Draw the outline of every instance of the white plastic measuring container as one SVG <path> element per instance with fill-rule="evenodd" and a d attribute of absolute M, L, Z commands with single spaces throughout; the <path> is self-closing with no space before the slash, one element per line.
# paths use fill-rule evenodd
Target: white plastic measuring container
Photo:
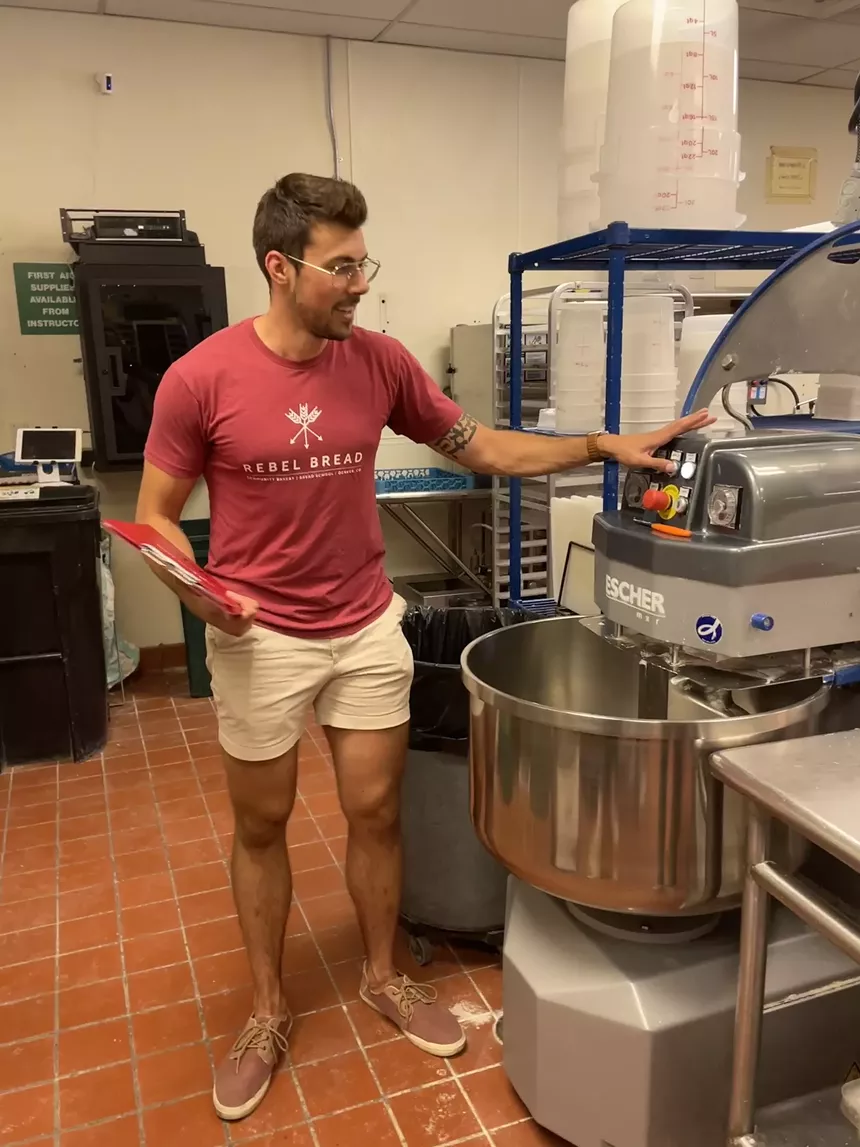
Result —
<path fill-rule="evenodd" d="M 563 305 L 558 312 L 556 341 L 552 357 L 551 391 L 556 412 L 556 427 L 559 431 L 574 432 L 593 430 L 603 424 L 603 401 L 606 352 L 604 330 L 605 303 L 582 300 Z"/>
<path fill-rule="evenodd" d="M 582 392 L 572 389 L 560 389 L 555 397 L 556 419 L 556 429 L 565 432 L 590 432 L 603 426 L 604 418 L 603 401 L 599 398 L 583 398 Z M 585 380 L 589 383 L 593 380 Z"/>
<path fill-rule="evenodd" d="M 820 376 L 818 394 L 814 413 L 816 418 L 856 421 L 860 420 L 860 377 L 846 375 L 833 374 Z"/>
<path fill-rule="evenodd" d="M 650 432 L 659 429 L 667 423 L 671 419 L 665 418 L 661 418 L 644 420 L 622 420 L 620 426 L 620 433 L 623 435 L 636 435 Z"/>
<path fill-rule="evenodd" d="M 677 406 L 679 410 L 685 399 L 702 363 L 719 334 L 730 320 L 731 315 L 695 315 L 686 317 L 682 323 L 679 356 L 679 384 Z M 721 435 L 727 433 L 737 433 L 741 431 L 741 424 L 726 412 L 722 402 L 721 394 L 717 394 L 709 403 L 709 411 L 718 421 L 706 432 Z M 743 382 L 732 385 L 729 394 L 730 404 L 740 413 L 745 413 L 747 384 Z"/>
<path fill-rule="evenodd" d="M 629 0 L 617 10 L 613 23 L 610 80 L 605 131 L 598 176 L 602 226 L 618 218 L 639 226 L 734 228 L 744 222 L 736 210 L 740 147 L 737 123 L 738 0 Z"/>
<path fill-rule="evenodd" d="M 652 373 L 624 373 L 622 387 L 622 403 L 628 400 L 632 402 L 645 401 L 661 405 L 665 404 L 667 395 L 671 395 L 670 402 L 673 406 L 678 387 L 678 375 L 675 369 L 656 374 Z"/>
<path fill-rule="evenodd" d="M 622 369 L 624 373 L 649 374 L 661 374 L 674 371 L 675 366 L 674 301 L 669 295 L 656 295 L 631 296 L 625 300 L 622 333 Z M 624 391 L 622 375 L 622 396 Z"/>
<path fill-rule="evenodd" d="M 730 320 L 731 316 L 727 314 L 695 315 L 685 317 L 682 322 L 678 364 L 681 402 L 685 398 L 705 357 L 719 334 Z"/>
<path fill-rule="evenodd" d="M 593 519 L 602 509 L 602 499 L 597 495 L 552 498 L 550 505 L 550 519 L 552 562 L 552 592 L 560 597 L 559 604 L 583 616 L 596 616 L 601 612 L 594 602 L 594 560 L 592 538 Z"/>
<path fill-rule="evenodd" d="M 562 385 L 566 379 L 579 375 L 595 376 L 602 380 L 605 365 L 604 306 L 583 301 L 568 304 L 559 308 L 556 348 L 553 355 L 553 381 L 556 387 Z"/>
<path fill-rule="evenodd" d="M 674 409 L 674 403 L 670 400 L 669 402 L 654 406 L 633 404 L 626 405 L 622 404 L 622 410 L 621 419 L 622 423 L 635 422 L 656 422 L 660 426 L 673 420 L 675 416 Z"/>
<path fill-rule="evenodd" d="M 558 239 L 562 240 L 586 233 L 599 215 L 599 199 L 593 176 L 598 171 L 604 129 L 609 76 L 613 15 L 625 0 L 579 0 L 570 9 L 568 17 L 563 116 L 559 178 Z"/>

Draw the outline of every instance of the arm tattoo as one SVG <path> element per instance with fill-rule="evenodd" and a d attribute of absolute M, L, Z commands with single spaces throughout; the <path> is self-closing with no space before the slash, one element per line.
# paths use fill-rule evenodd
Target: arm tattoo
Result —
<path fill-rule="evenodd" d="M 478 428 L 478 422 L 471 416 L 464 413 L 446 435 L 432 443 L 432 447 L 441 454 L 449 458 L 454 459 L 466 448 L 473 438 Z"/>

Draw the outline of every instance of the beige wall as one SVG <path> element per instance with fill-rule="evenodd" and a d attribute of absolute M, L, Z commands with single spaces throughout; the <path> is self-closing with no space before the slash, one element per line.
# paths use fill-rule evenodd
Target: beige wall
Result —
<path fill-rule="evenodd" d="M 260 311 L 266 292 L 248 242 L 252 212 L 260 192 L 286 170 L 331 171 L 331 152 L 325 123 L 323 43 L 320 39 L 143 21 L 0 8 L 0 105 L 5 109 L 0 174 L 0 450 L 10 447 L 13 427 L 26 424 L 88 425 L 77 338 L 19 336 L 11 270 L 13 261 L 68 261 L 70 254 L 59 238 L 59 206 L 182 207 L 205 245 L 210 262 L 226 266 L 230 317 L 234 321 Z M 385 268 L 363 308 L 363 324 L 378 328 L 383 291 L 390 332 L 408 344 L 440 382 L 444 376 L 450 327 L 458 322 L 486 321 L 495 298 L 506 289 L 506 253 L 554 241 L 556 146 L 560 122 L 563 67 L 558 63 L 362 43 L 334 44 L 334 102 L 344 172 L 362 187 L 370 201 L 369 246 Z M 827 217 L 851 157 L 845 93 L 745 82 L 740 103 L 747 178 L 740 201 L 752 225 L 780 228 Z M 119 619 L 124 635 L 142 645 L 176 641 L 182 637 L 175 602 L 128 551 L 114 547 Z M 822 153 L 818 203 L 811 208 L 767 207 L 763 201 L 764 160 L 770 144 L 815 145 Z M 132 515 L 138 478 L 131 473 L 101 479 L 104 512 L 121 518 Z M 400 535 L 388 532 L 390 574 L 427 568 L 427 558 Z M 115 75 L 115 95 L 100 96 L 92 77 L 109 69 Z M 189 505 L 188 516 L 206 515 L 205 489 Z"/>
<path fill-rule="evenodd" d="M 191 227 L 199 232 L 212 263 L 226 266 L 230 318 L 240 319 L 265 307 L 266 287 L 249 253 L 250 224 L 258 194 L 288 167 L 325 171 L 330 157 L 324 118 L 323 46 L 322 41 L 152 22 L 0 9 L 0 105 L 5 109 L 0 202 L 0 449 L 8 447 L 12 426 L 26 424 L 89 425 L 76 337 L 19 336 L 10 264 L 16 261 L 67 261 L 71 254 L 59 238 L 59 206 L 185 208 Z M 123 635 L 145 646 L 181 640 L 178 606 L 172 595 L 120 543 L 114 546 L 118 617 Z M 122 518 L 133 516 L 138 480 L 132 473 L 101 480 L 103 513 Z M 107 98 L 96 92 L 94 75 L 111 70 L 116 78 L 116 94 Z M 204 489 L 189 504 L 188 517 L 207 513 Z"/>
<path fill-rule="evenodd" d="M 739 210 L 747 215 L 746 227 L 776 230 L 828 220 L 835 209 L 842 184 L 851 169 L 855 142 L 846 130 L 852 103 L 851 93 L 847 91 L 750 81 L 741 81 L 739 104 L 739 129 L 742 135 L 742 166 L 747 174 L 739 194 Z M 766 161 L 772 146 L 814 147 L 818 149 L 817 195 L 814 203 L 806 205 L 767 204 L 765 196 Z"/>

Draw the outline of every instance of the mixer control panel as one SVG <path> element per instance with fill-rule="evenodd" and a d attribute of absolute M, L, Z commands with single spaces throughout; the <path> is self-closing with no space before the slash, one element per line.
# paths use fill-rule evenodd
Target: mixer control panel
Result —
<path fill-rule="evenodd" d="M 700 469 L 701 453 L 697 442 L 681 440 L 655 451 L 655 457 L 668 459 L 673 465 L 673 472 L 665 473 L 643 469 L 630 471 L 627 476 L 623 494 L 622 512 L 632 513 L 636 521 L 646 525 L 671 526 L 671 532 L 685 533 L 689 530 L 688 520 L 694 498 L 697 477 Z"/>

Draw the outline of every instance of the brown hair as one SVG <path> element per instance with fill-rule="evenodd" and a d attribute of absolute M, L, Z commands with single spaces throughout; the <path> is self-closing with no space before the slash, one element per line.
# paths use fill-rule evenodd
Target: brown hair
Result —
<path fill-rule="evenodd" d="M 268 280 L 265 261 L 268 252 L 277 251 L 289 257 L 301 259 L 309 242 L 312 226 L 316 223 L 336 223 L 353 230 L 363 227 L 367 217 L 367 206 L 363 194 L 351 183 L 331 178 L 298 173 L 293 173 L 283 177 L 263 195 L 257 207 L 253 229 L 253 243 L 258 264 Z"/>

